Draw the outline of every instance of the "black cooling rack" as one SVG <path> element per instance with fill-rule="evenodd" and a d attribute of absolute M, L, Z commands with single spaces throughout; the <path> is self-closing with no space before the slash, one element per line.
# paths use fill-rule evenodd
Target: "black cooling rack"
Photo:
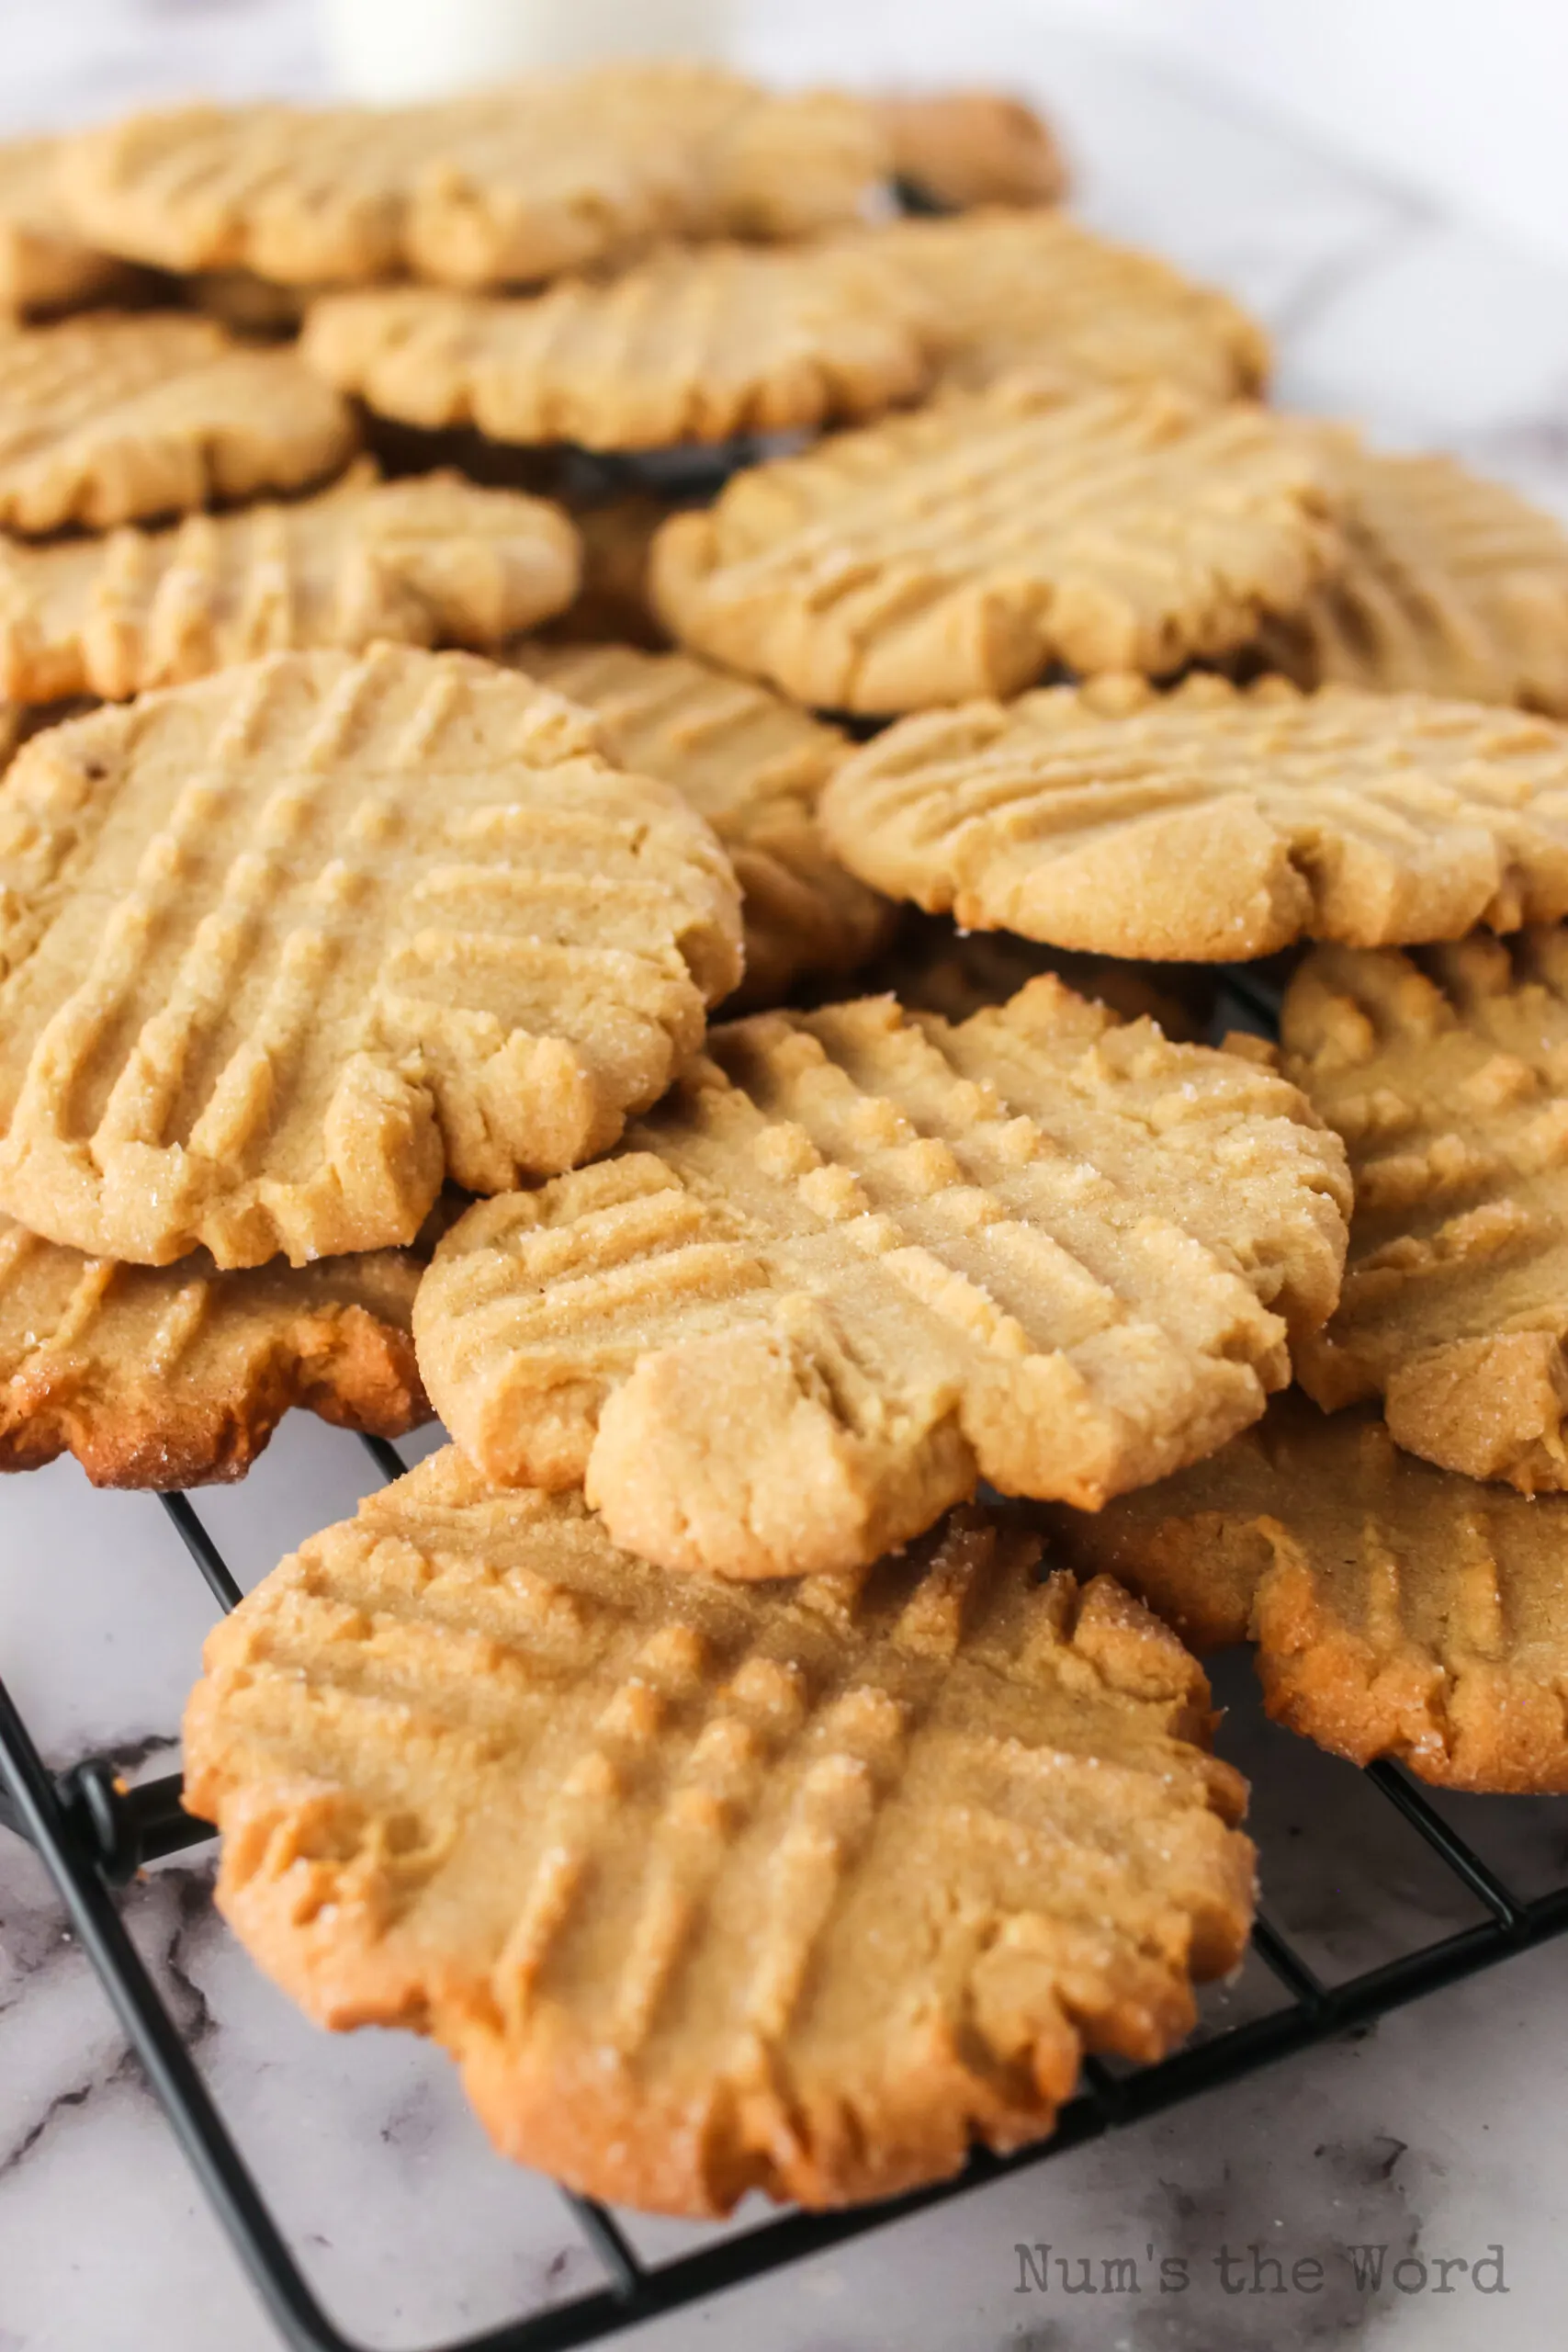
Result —
<path fill-rule="evenodd" d="M 1329 1986 L 1265 1911 L 1254 1926 L 1253 1952 L 1287 1997 L 1266 2014 L 1224 2027 L 1156 2064 L 1122 2074 L 1089 2060 L 1082 2091 L 1062 2109 L 1051 2139 L 1004 2159 L 978 2150 L 955 2179 L 877 2205 L 822 2216 L 795 2212 L 657 2266 L 640 2260 L 612 2214 L 595 2201 L 560 2191 L 604 2273 L 598 2290 L 431 2352 L 545 2352 L 591 2343 L 785 2267 L 1190 2098 L 1489 1967 L 1568 1929 L 1568 1881 L 1527 1899 L 1513 1890 L 1398 1767 L 1376 1762 L 1361 1776 L 1380 1798 L 1394 1807 L 1484 1917 Z M 52 1775 L 0 1679 L 0 1823 L 36 1847 L 168 2120 L 285 2342 L 298 2352 L 367 2352 L 363 2339 L 344 2334 L 323 2309 L 262 2196 L 120 1917 L 114 1894 L 149 1862 L 210 1840 L 211 1829 L 183 1812 L 178 1774 L 126 1788 L 112 1760 L 92 1757 Z M 221 1610 L 236 1606 L 242 1590 L 188 1496 L 171 1492 L 161 1498 L 174 1531 Z M 1254 973 L 1227 972 L 1217 1023 L 1271 1029 L 1279 999 Z M 387 1480 L 405 1468 L 392 1445 L 368 1436 L 359 1440 Z M 1265 1838 L 1260 1869 L 1267 1888 L 1270 1863 Z"/>

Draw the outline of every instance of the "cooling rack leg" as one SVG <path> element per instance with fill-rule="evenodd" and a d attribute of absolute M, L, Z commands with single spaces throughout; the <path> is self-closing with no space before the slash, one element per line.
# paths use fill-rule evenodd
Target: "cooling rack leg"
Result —
<path fill-rule="evenodd" d="M 83 1856 L 52 1781 L 4 1681 L 0 1683 L 0 1776 L 17 1826 L 39 1853 L 66 1907 L 73 1931 L 95 1968 L 187 2158 L 251 2269 L 252 2278 L 287 2339 L 299 2352 L 357 2352 L 333 2327 L 306 2286 L 209 2098 L 96 1868 Z"/>

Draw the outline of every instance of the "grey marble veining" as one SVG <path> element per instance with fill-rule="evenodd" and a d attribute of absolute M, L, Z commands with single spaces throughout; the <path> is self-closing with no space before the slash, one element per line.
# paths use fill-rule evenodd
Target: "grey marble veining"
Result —
<path fill-rule="evenodd" d="M 1560 2342 L 1568 2267 L 1562 2233 L 1568 1993 L 1563 1948 L 1548 1948 L 1325 2048 L 637 2335 L 643 2352 L 744 2345 L 749 2352 L 1292 2352 L 1344 2342 L 1392 2352 L 1542 2352 Z M 1091 221 L 1160 247 L 1249 300 L 1277 337 L 1280 397 L 1303 408 L 1350 413 L 1392 444 L 1456 447 L 1568 513 L 1568 289 L 1555 266 L 1247 116 L 1191 81 L 1128 66 L 1025 6 L 773 5 L 749 12 L 745 60 L 794 79 L 832 72 L 883 82 L 996 77 L 1036 90 L 1066 129 Z M 413 2345 L 468 2332 L 597 2283 L 596 2267 L 551 2188 L 491 2158 L 444 2060 L 404 2036 L 320 2037 L 254 1973 L 211 1911 L 206 1855 L 156 1870 L 127 1897 L 127 1916 L 314 2281 L 342 2322 L 374 2344 Z M 36 1862 L 0 1833 L 0 2352 L 269 2352 L 275 2342 L 133 2066 Z M 211 1608 L 154 1499 L 94 1495 L 69 1463 L 0 1488 L 0 1664 L 55 1761 L 94 1749 L 164 1770 Z M 1245 1660 L 1223 1665 L 1224 1749 L 1255 1776 L 1268 1906 L 1329 1981 L 1472 1921 L 1477 1910 L 1359 1776 L 1262 1722 Z M 320 87 L 310 8 L 295 0 L 87 0 L 25 12 L 13 1 L 0 123 L 63 122 L 156 96 Z M 246 1585 L 304 1533 L 347 1510 L 375 1474 L 355 1442 L 296 1417 L 243 1487 L 201 1498 L 200 1510 Z M 1568 1867 L 1568 1805 L 1444 1801 L 1465 1834 L 1528 1894 Z M 1202 2031 L 1267 2010 L 1276 1994 L 1257 1966 L 1204 1996 Z M 634 2242 L 665 2255 L 712 2233 L 634 2219 Z M 1383 2246 L 1383 2284 L 1358 2284 L 1346 2246 Z M 1503 2245 L 1501 2291 L 1477 2293 L 1467 2267 Z"/>

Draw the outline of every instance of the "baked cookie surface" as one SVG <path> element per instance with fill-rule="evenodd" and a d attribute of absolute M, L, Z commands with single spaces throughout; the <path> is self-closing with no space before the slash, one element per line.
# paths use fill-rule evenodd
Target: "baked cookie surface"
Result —
<path fill-rule="evenodd" d="M 1088 954 L 1205 962 L 1259 957 L 1304 936 L 1370 946 L 1455 938 L 1480 923 L 1505 932 L 1568 913 L 1568 731 L 1543 718 L 1416 695 L 1377 696 L 1341 687 L 1305 696 L 1281 679 L 1242 688 L 1197 673 L 1166 695 L 1135 679 L 1106 680 L 913 718 L 878 737 L 838 769 L 820 803 L 827 837 L 845 864 L 874 887 L 977 928 L 1001 928 Z"/>
<path fill-rule="evenodd" d="M 1303 1385 L 1325 1410 L 1380 1396 L 1394 1440 L 1438 1464 L 1481 1478 L 1505 1478 L 1526 1492 L 1568 1487 L 1568 1363 L 1562 1348 L 1568 1326 L 1568 934 L 1557 928 L 1519 933 L 1506 943 L 1477 936 L 1418 956 L 1318 949 L 1299 970 L 1286 995 L 1280 1027 L 1286 1071 L 1346 1142 L 1357 1192 L 1345 1287 L 1333 1321 L 1304 1341 L 1296 1366 Z"/>
<path fill-rule="evenodd" d="M 661 617 L 682 642 L 818 707 L 890 715 L 1026 687 L 1055 661 L 1088 673 L 1128 669 L 1156 674 L 1247 640 L 1266 610 L 1294 608 L 1336 559 L 1337 544 L 1315 461 L 1299 430 L 1247 405 L 1214 408 L 1162 385 L 1101 391 L 1062 401 L 1006 382 L 845 435 L 733 477 L 711 509 L 671 518 L 654 541 L 652 592 Z"/>
<path fill-rule="evenodd" d="M 1265 658 L 1305 686 L 1339 682 L 1382 693 L 1422 691 L 1447 698 L 1512 704 L 1568 717 L 1568 539 L 1557 521 L 1506 488 L 1442 456 L 1393 456 L 1366 451 L 1343 429 L 1325 428 L 1320 435 L 1340 497 L 1347 558 L 1341 570 L 1310 596 L 1300 616 L 1269 623 L 1261 641 Z"/>
<path fill-rule="evenodd" d="M 50 1238 L 102 1255 L 157 1265 L 204 1245 L 224 1267 L 411 1241 L 446 1174 L 471 1190 L 495 1189 L 604 1150 L 702 1039 L 705 1002 L 729 993 L 739 975 L 739 891 L 714 836 L 671 787 L 611 766 L 587 716 L 512 672 L 471 657 L 382 645 L 363 655 L 283 653 L 38 735 L 11 763 L 0 799 L 0 1206 Z"/>
<path fill-rule="evenodd" d="M 194 516 L 163 532 L 126 528 L 106 540 L 73 539 L 40 547 L 0 544 L 0 692 L 31 703 L 85 694 L 113 700 L 195 678 L 274 650 L 334 648 L 357 651 L 377 639 L 490 648 L 567 606 L 575 594 L 581 570 L 575 529 L 558 507 L 522 493 L 478 488 L 453 472 L 381 483 L 368 460 L 327 491 L 291 503 L 252 506 L 228 514 Z"/>
<path fill-rule="evenodd" d="M 572 647 L 525 644 L 513 655 L 521 668 L 595 713 L 612 758 L 633 772 L 650 774 L 676 786 L 711 824 L 730 857 L 744 897 L 745 968 L 739 1001 L 773 1004 L 804 975 L 848 974 L 867 961 L 889 936 L 893 911 L 885 900 L 850 875 L 828 849 L 816 818 L 816 804 L 831 772 L 850 749 L 847 737 L 766 690 L 684 654 L 649 654 L 626 646 Z"/>
<path fill-rule="evenodd" d="M 960 1513 L 926 1545 L 857 1579 L 777 1590 L 668 1577 L 614 1546 L 579 1496 L 498 1495 L 450 1448 L 303 1546 L 212 1634 L 185 1724 L 187 1802 L 223 1832 L 218 1904 L 257 1962 L 323 2025 L 411 2024 L 444 2043 L 498 2147 L 587 2193 L 673 2213 L 725 2212 L 750 2188 L 820 2208 L 882 2195 L 955 2171 L 973 2139 L 1005 2149 L 1047 2132 L 1088 2049 L 1154 2059 L 1192 2024 L 1191 1982 L 1235 1964 L 1251 1922 L 1253 1849 L 1235 1829 L 1246 1784 L 1211 1754 L 1208 1686 L 1174 1638 L 1108 1581 L 1036 1580 L 1035 1545 L 979 1513 Z"/>
<path fill-rule="evenodd" d="M 945 382 L 976 389 L 1012 373 L 1060 396 L 1106 385 L 1134 386 L 1162 381 L 1203 401 L 1222 401 L 1259 392 L 1268 378 L 1269 349 L 1263 329 L 1228 296 L 1188 277 L 1153 254 L 1105 240 L 1061 212 L 985 209 L 950 220 L 898 220 L 842 241 L 905 298 L 921 308 Z"/>
<path fill-rule="evenodd" d="M 857 255 L 826 245 L 781 251 L 713 244 L 663 249 L 609 281 L 573 277 L 525 299 L 466 296 L 427 288 L 356 291 L 318 300 L 308 317 L 300 354 L 325 379 L 382 414 L 429 429 L 471 424 L 492 440 L 536 445 L 565 441 L 600 451 L 648 449 L 872 418 L 923 391 L 933 368 L 909 304 L 869 277 Z"/>
<path fill-rule="evenodd" d="M 1218 1446 L 1288 1378 L 1288 1333 L 1325 1320 L 1337 1294 L 1348 1194 L 1341 1148 L 1282 1080 L 1231 1056 L 1168 1043 L 1148 1022 L 1122 1026 L 1048 978 L 957 1027 L 882 999 L 742 1021 L 710 1033 L 706 1053 L 612 1160 L 464 1216 L 441 1243 L 416 1306 L 416 1341 L 426 1387 L 453 1436 L 498 1484 L 562 1486 L 582 1481 L 614 1538 L 664 1566 L 751 1577 L 849 1568 L 920 1531 L 984 1476 L 1007 1492 L 1062 1497 L 1088 1506 Z"/>
<path fill-rule="evenodd" d="M 1436 1468 L 1396 1448 L 1384 1426 L 1364 1408 L 1327 1417 L 1295 1392 L 1273 1402 L 1265 1419 L 1214 1456 L 1157 1487 L 1118 1499 L 1097 1518 L 1053 1512 L 1048 1558 L 1118 1577 L 1200 1649 L 1252 1638 L 1268 1712 L 1292 1729 L 1359 1764 L 1392 1756 L 1431 1783 L 1483 1792 L 1568 1792 L 1568 1500 L 1547 1495 L 1531 1499 Z"/>
<path fill-rule="evenodd" d="M 853 220 L 889 162 L 886 139 L 868 104 L 826 91 L 778 96 L 719 69 L 676 62 L 611 62 L 571 73 L 547 74 L 434 104 L 383 108 L 200 105 L 139 115 L 69 140 L 59 179 L 75 223 L 111 251 L 181 272 L 244 269 L 286 285 L 355 284 L 407 275 L 460 287 L 522 283 L 632 256 L 661 239 L 724 235 L 795 237 Z"/>
<path fill-rule="evenodd" d="M 204 1253 L 159 1270 L 92 1258 L 39 1238 L 7 1218 L 0 1218 L 0 1470 L 35 1469 L 69 1450 L 98 1486 L 171 1488 L 243 1476 L 289 1407 L 305 1407 L 337 1425 L 396 1438 L 429 1418 L 411 1338 L 412 1306 L 425 1258 L 410 1249 L 331 1258 L 297 1269 L 276 1261 L 254 1269 L 221 1273 Z"/>
<path fill-rule="evenodd" d="M 74 524 L 95 529 L 308 485 L 338 469 L 353 452 L 358 435 L 349 405 L 287 350 L 247 347 L 209 321 L 180 314 L 105 312 L 0 334 L 0 528 L 38 535 Z"/>

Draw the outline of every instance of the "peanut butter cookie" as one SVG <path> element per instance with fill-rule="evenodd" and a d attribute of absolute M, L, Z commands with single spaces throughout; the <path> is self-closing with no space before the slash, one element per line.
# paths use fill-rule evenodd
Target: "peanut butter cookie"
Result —
<path fill-rule="evenodd" d="M 367 460 L 326 492 L 288 504 L 263 504 L 220 516 L 199 515 L 160 532 L 125 528 L 105 540 L 76 538 L 40 547 L 0 544 L 0 692 L 31 703 L 83 694 L 120 700 L 149 688 L 180 683 L 273 650 L 333 647 L 358 651 L 376 639 L 490 648 L 565 607 L 576 593 L 580 569 L 576 531 L 558 507 L 521 493 L 479 488 L 449 472 L 383 484 Z"/>
<path fill-rule="evenodd" d="M 567 441 L 595 450 L 634 450 L 871 418 L 924 390 L 933 366 L 912 311 L 889 284 L 871 281 L 857 254 L 828 245 L 779 251 L 715 244 L 663 249 L 610 281 L 570 277 L 530 297 L 506 300 L 421 288 L 341 292 L 311 305 L 300 354 L 325 379 L 385 416 L 428 429 L 471 424 L 493 440 L 534 445 Z"/>
<path fill-rule="evenodd" d="M 1241 691 L 1218 677 L 1194 675 L 1166 695 L 1135 679 L 1105 680 L 914 718 L 883 734 L 838 768 L 819 804 L 828 839 L 847 865 L 874 887 L 979 928 L 1002 928 L 1088 954 L 1204 962 L 1261 957 L 1304 936 L 1370 946 L 1456 938 L 1479 923 L 1505 932 L 1568 913 L 1568 730 L 1543 718 L 1413 695 L 1385 697 L 1338 687 L 1306 695 L 1277 678 Z"/>
<path fill-rule="evenodd" d="M 816 707 L 886 715 L 1019 691 L 1058 661 L 1086 673 L 1131 669 L 1156 675 L 1249 641 L 1265 612 L 1294 609 L 1338 557 L 1317 461 L 1299 430 L 1251 406 L 1213 407 L 1161 385 L 1102 391 L 1063 401 L 1008 382 L 845 435 L 733 477 L 710 510 L 672 517 L 654 541 L 654 603 L 672 632 L 688 645 Z"/>
<path fill-rule="evenodd" d="M 295 1261 L 412 1241 L 447 1173 L 470 1191 L 494 1190 L 603 1151 L 702 1040 L 705 1002 L 729 993 L 739 975 L 739 890 L 716 840 L 674 790 L 612 766 L 588 716 L 508 670 L 469 656 L 381 645 L 366 653 L 283 653 L 92 715 L 34 738 L 0 782 L 0 1206 L 48 1238 L 100 1255 L 160 1265 L 201 1245 L 224 1267 L 259 1263 L 281 1250 Z"/>
<path fill-rule="evenodd" d="M 1302 1384 L 1325 1409 L 1380 1396 L 1394 1440 L 1440 1465 L 1483 1478 L 1505 1478 L 1526 1493 L 1568 1487 L 1568 935 L 1558 929 L 1522 932 L 1506 943 L 1477 936 L 1414 956 L 1322 949 L 1307 959 L 1287 992 L 1281 1027 L 1288 1072 L 1345 1140 L 1357 1188 L 1346 1284 L 1335 1318 L 1303 1342 L 1297 1364 Z"/>
<path fill-rule="evenodd" d="M 0 528 L 38 535 L 74 523 L 93 529 L 306 485 L 337 469 L 353 452 L 358 435 L 348 403 L 285 349 L 265 350 L 238 343 L 212 322 L 180 313 L 91 313 L 48 326 L 15 329 L 0 337 Z"/>
<path fill-rule="evenodd" d="M 1004 2150 L 1047 2132 L 1088 2050 L 1153 2060 L 1194 2022 L 1190 1982 L 1229 1970 L 1244 1951 L 1253 1905 L 1253 1849 L 1235 1828 L 1246 1784 L 1211 1754 L 1208 1685 L 1174 1637 L 1108 1580 L 1036 1579 L 1033 1544 L 983 1513 L 960 1513 L 928 1544 L 862 1577 L 773 1590 L 669 1577 L 615 1545 L 578 1496 L 500 1495 L 448 1448 L 288 1558 L 211 1636 L 186 1722 L 186 1802 L 222 1831 L 218 1904 L 255 1960 L 323 2026 L 412 2025 L 446 2046 L 498 2148 L 588 2194 L 676 2214 L 724 2213 L 751 2188 L 819 2208 L 882 2196 L 955 2172 L 974 2141 Z"/>
<path fill-rule="evenodd" d="M 611 62 L 571 73 L 547 74 L 436 103 L 389 108 L 197 105 L 136 116 L 69 140 L 58 178 L 78 230 L 110 251 L 180 272 L 245 269 L 285 285 L 358 284 L 407 275 L 460 287 L 522 283 L 632 256 L 662 239 L 727 235 L 791 238 L 854 220 L 891 159 L 871 104 L 826 91 L 774 96 L 739 76 L 689 62 Z"/>
<path fill-rule="evenodd" d="M 1336 681 L 1383 693 L 1420 690 L 1448 698 L 1513 704 L 1568 717 L 1568 538 L 1557 522 L 1502 485 L 1484 480 L 1445 456 L 1405 457 L 1370 453 L 1342 429 L 1325 428 L 1320 435 L 1341 501 L 1347 558 L 1340 571 L 1314 591 L 1299 615 L 1269 623 L 1262 639 L 1263 656 L 1305 686 Z"/>
<path fill-rule="evenodd" d="M 0 1217 L 0 1471 L 36 1468 L 69 1450 L 97 1486 L 171 1488 L 243 1476 L 290 1406 L 306 1407 L 334 1424 L 395 1438 L 430 1418 L 409 1336 L 412 1308 L 424 1258 L 412 1249 L 331 1258 L 295 1269 L 276 1260 L 254 1269 L 221 1273 L 203 1252 L 164 1269 L 128 1266 L 59 1247 Z"/>
<path fill-rule="evenodd" d="M 1149 1022 L 1122 1025 L 1048 977 L 956 1027 L 880 999 L 729 1024 L 614 1159 L 464 1216 L 443 1240 L 416 1305 L 416 1342 L 427 1389 L 456 1439 L 497 1483 L 560 1487 L 582 1480 L 614 1538 L 666 1566 L 753 1577 L 849 1569 L 922 1530 L 984 1476 L 1005 1491 L 1099 1503 L 1219 1446 L 1289 1377 L 1288 1335 L 1325 1320 L 1337 1295 L 1348 1193 L 1341 1148 L 1278 1075 L 1223 1053 L 1169 1044 Z"/>
<path fill-rule="evenodd" d="M 1213 1458 L 1111 1506 L 1097 1518 L 1053 1512 L 1051 1558 L 1116 1576 L 1200 1649 L 1252 1637 L 1268 1712 L 1292 1729 L 1359 1764 L 1391 1756 L 1431 1783 L 1483 1792 L 1568 1793 L 1568 1498 L 1523 1497 L 1429 1466 L 1400 1450 L 1366 1408 L 1326 1418 L 1294 1393 Z"/>

